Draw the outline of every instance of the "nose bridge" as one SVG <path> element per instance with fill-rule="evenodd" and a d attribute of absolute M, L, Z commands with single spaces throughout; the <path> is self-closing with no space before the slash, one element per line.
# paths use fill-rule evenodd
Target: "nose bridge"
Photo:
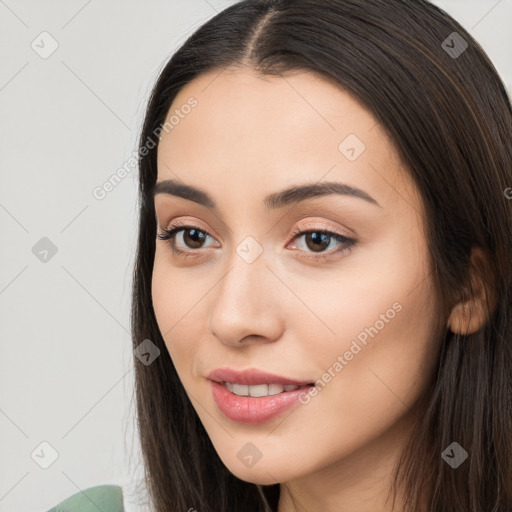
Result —
<path fill-rule="evenodd" d="M 252 237 L 248 237 L 235 247 L 229 259 L 227 272 L 218 284 L 214 305 L 209 320 L 209 328 L 222 342 L 235 343 L 250 335 L 256 335 L 263 338 L 271 338 L 276 336 L 281 322 L 279 318 L 279 309 L 276 296 L 273 292 L 275 278 L 267 267 L 268 262 L 264 255 L 262 246 Z"/>

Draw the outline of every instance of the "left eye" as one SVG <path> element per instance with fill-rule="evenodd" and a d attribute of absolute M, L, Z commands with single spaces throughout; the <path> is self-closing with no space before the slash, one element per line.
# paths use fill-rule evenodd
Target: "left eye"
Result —
<path fill-rule="evenodd" d="M 352 245 L 354 241 L 340 234 L 328 231 L 318 230 L 311 230 L 309 231 L 300 231 L 294 235 L 294 239 L 299 239 L 304 237 L 304 241 L 306 248 L 314 253 L 322 253 L 328 249 L 333 242 L 343 245 L 346 248 Z M 333 250 L 327 252 L 337 252 L 337 249 Z"/>
<path fill-rule="evenodd" d="M 325 230 L 314 230 L 302 231 L 298 230 L 293 233 L 293 240 L 304 238 L 306 249 L 300 248 L 301 252 L 310 253 L 314 255 L 303 256 L 307 258 L 315 257 L 315 253 L 322 257 L 331 254 L 348 251 L 355 245 L 356 241 L 340 234 Z M 203 248 L 203 244 L 208 237 L 212 238 L 208 233 L 193 226 L 185 226 L 173 225 L 158 234 L 159 239 L 168 242 L 173 252 L 179 255 L 190 256 L 199 249 Z M 342 247 L 326 251 L 330 246 L 334 242 Z M 178 235 L 182 235 L 180 243 L 177 243 Z M 182 250 L 178 245 L 186 248 Z"/>

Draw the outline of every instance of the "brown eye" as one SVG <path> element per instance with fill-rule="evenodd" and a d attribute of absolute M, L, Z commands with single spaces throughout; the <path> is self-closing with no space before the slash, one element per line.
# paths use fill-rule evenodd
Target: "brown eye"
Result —
<path fill-rule="evenodd" d="M 181 255 L 186 253 L 193 254 L 195 250 L 202 248 L 206 239 L 210 236 L 209 234 L 192 226 L 174 225 L 158 234 L 159 239 L 167 242 L 176 254 Z"/>
<path fill-rule="evenodd" d="M 194 228 L 187 228 L 182 230 L 183 232 L 183 240 L 186 246 L 192 249 L 197 249 L 201 248 L 203 243 L 207 236 L 207 234 L 202 231 L 198 230 Z"/>
<path fill-rule="evenodd" d="M 294 240 L 298 240 L 296 244 L 300 257 L 306 259 L 319 261 L 338 254 L 340 255 L 349 251 L 357 244 L 356 240 L 347 237 L 341 234 L 324 229 L 316 229 L 302 230 L 298 228 L 292 234 Z"/>
<path fill-rule="evenodd" d="M 332 236 L 323 232 L 315 231 L 306 233 L 304 239 L 307 247 L 315 252 L 320 252 L 326 249 L 330 244 Z"/>

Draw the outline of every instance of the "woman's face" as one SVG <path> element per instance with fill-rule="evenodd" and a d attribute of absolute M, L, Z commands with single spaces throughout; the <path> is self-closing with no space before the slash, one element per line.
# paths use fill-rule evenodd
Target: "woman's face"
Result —
<path fill-rule="evenodd" d="M 283 77 L 259 77 L 250 70 L 232 69 L 202 75 L 180 91 L 168 113 L 171 129 L 163 132 L 158 151 L 158 183 L 173 179 L 177 185 L 197 188 L 209 197 L 182 193 L 186 189 L 160 185 L 154 198 L 159 232 L 177 224 L 188 227 L 175 234 L 175 248 L 185 253 L 174 253 L 168 240 L 157 239 L 152 285 L 153 303 L 158 325 L 181 381 L 218 454 L 229 470 L 241 479 L 262 484 L 291 481 L 327 472 L 349 478 L 388 467 L 414 420 L 411 408 L 427 385 L 437 354 L 434 332 L 436 302 L 424 230 L 423 207 L 416 188 L 379 123 L 358 101 L 334 84 L 307 71 Z M 303 383 L 316 383 L 316 389 L 310 386 L 265 397 L 239 397 L 246 392 L 255 395 L 280 392 L 279 382 L 255 377 L 254 387 L 237 386 L 231 391 L 207 378 L 218 368 L 238 370 L 256 369 Z M 293 187 L 324 185 L 328 183 L 346 185 L 316 193 L 290 193 L 270 201 L 267 197 Z M 243 384 L 243 377 L 216 378 Z"/>

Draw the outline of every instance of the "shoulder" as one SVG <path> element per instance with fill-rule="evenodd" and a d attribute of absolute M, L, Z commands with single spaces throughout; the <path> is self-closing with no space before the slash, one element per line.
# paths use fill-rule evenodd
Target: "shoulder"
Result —
<path fill-rule="evenodd" d="M 52 508 L 47 512 L 97 512 L 100 510 L 104 512 L 125 512 L 123 502 L 122 487 L 115 485 L 99 485 L 84 490 L 72 495 Z"/>

